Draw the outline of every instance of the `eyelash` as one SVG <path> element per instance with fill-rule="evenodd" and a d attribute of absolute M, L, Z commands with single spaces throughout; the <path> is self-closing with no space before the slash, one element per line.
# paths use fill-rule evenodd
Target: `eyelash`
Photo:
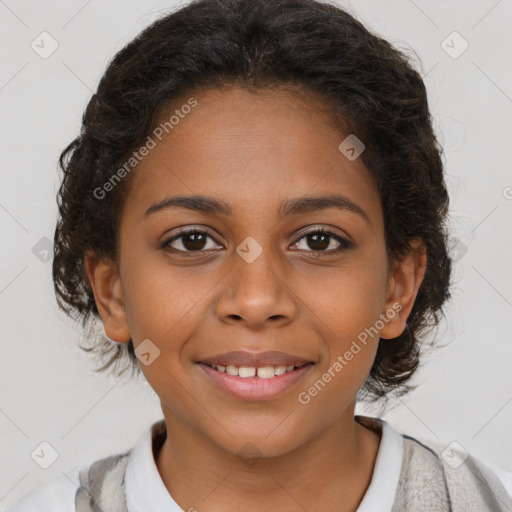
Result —
<path fill-rule="evenodd" d="M 305 251 L 315 254 L 315 256 L 319 256 L 323 254 L 327 254 L 330 255 L 344 251 L 353 247 L 352 243 L 343 237 L 328 230 L 321 228 L 316 228 L 302 234 L 298 240 L 292 245 L 295 245 L 308 236 L 315 234 L 321 234 L 326 235 L 336 240 L 341 245 L 336 249 L 327 251 L 323 250 L 311 250 Z M 216 239 L 216 238 L 207 231 L 194 228 L 190 228 L 180 232 L 162 243 L 161 248 L 164 249 L 168 247 L 172 242 L 190 234 L 205 234 L 217 244 L 221 245 Z M 208 252 L 210 250 L 186 251 L 172 248 L 173 252 L 187 255 L 191 255 Z"/>

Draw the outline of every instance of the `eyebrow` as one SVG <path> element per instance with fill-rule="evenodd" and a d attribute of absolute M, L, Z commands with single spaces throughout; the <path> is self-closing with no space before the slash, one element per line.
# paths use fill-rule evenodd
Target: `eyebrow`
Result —
<path fill-rule="evenodd" d="M 359 215 L 370 224 L 370 219 L 364 209 L 345 196 L 337 195 L 329 195 L 325 196 L 307 196 L 286 200 L 279 205 L 278 214 L 282 217 L 323 210 L 323 209 L 334 208 L 350 211 Z M 214 214 L 233 215 L 233 209 L 228 203 L 214 198 L 200 195 L 195 195 L 191 196 L 175 196 L 166 198 L 150 206 L 144 214 L 144 219 L 155 213 L 166 209 L 174 207 L 187 209 L 204 213 Z"/>

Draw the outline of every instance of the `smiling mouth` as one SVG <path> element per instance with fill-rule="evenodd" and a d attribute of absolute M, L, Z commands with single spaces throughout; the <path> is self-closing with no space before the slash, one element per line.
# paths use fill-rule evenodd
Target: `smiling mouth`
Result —
<path fill-rule="evenodd" d="M 307 366 L 315 364 L 311 362 L 294 365 L 277 365 L 253 366 L 219 365 L 215 365 L 204 362 L 199 363 L 207 366 L 220 373 L 224 373 L 231 376 L 245 378 L 250 378 L 269 379 L 290 373 Z"/>

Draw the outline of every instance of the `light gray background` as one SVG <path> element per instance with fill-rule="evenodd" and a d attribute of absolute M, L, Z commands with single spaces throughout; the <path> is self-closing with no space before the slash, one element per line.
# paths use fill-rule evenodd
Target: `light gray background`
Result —
<path fill-rule="evenodd" d="M 44 237 L 52 239 L 56 219 L 57 155 L 78 134 L 81 115 L 110 58 L 144 27 L 176 4 L 170 1 L 46 1 L 0 0 L 0 31 L 1 35 L 0 107 L 1 108 L 1 154 L 0 222 L 2 246 L 0 275 L 1 356 L 0 360 L 0 507 L 6 507 L 34 488 L 104 456 L 133 447 L 145 428 L 162 416 L 156 395 L 146 383 L 126 383 L 93 374 L 93 362 L 77 347 L 80 331 L 58 311 L 51 282 L 51 262 L 43 262 Z M 397 429 L 419 438 L 458 442 L 479 459 L 512 471 L 512 177 L 511 172 L 512 72 L 510 62 L 512 1 L 360 0 L 344 4 L 365 24 L 394 43 L 415 50 L 430 96 L 430 105 L 445 153 L 453 231 L 456 283 L 447 322 L 442 324 L 437 335 L 443 342 L 452 342 L 423 365 L 415 381 L 421 385 L 382 417 Z M 31 453 L 42 441 L 48 441 L 60 455 L 46 471 L 31 459 Z M 31 48 L 31 42 L 46 30 L 58 42 L 58 49 L 45 60 Z M 455 30 L 470 44 L 459 58 L 449 56 L 440 45 Z M 452 52 L 461 48 L 461 39 L 447 39 Z M 43 243 L 39 258 L 32 251 L 36 243 Z M 359 407 L 357 412 L 373 413 Z"/>

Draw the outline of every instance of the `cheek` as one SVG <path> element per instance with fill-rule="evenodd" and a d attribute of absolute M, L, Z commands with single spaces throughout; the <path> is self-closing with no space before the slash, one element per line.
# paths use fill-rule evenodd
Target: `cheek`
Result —
<path fill-rule="evenodd" d="M 311 418 L 327 414 L 333 422 L 337 416 L 355 397 L 367 378 L 374 361 L 379 341 L 379 330 L 375 327 L 381 313 L 385 295 L 385 281 L 378 270 L 364 266 L 357 267 L 351 266 L 350 271 L 340 272 L 338 279 L 326 280 L 323 294 L 315 294 L 314 303 L 311 308 L 318 312 L 320 320 L 317 324 L 325 344 L 325 356 L 319 368 L 315 380 L 308 389 L 303 389 L 298 401 L 307 407 Z"/>
<path fill-rule="evenodd" d="M 198 266 L 193 270 L 184 266 L 172 266 L 162 250 L 156 249 L 150 251 L 146 248 L 138 248 L 134 242 L 131 251 L 125 251 L 121 271 L 123 286 L 123 294 L 128 323 L 135 345 L 146 338 L 158 340 L 158 344 L 168 346 L 175 345 L 187 337 L 187 333 L 198 319 L 201 302 L 208 296 L 208 292 L 216 282 L 211 272 L 201 271 Z"/>
<path fill-rule="evenodd" d="M 360 261 L 337 269 L 330 268 L 325 270 L 324 274 L 317 273 L 316 279 L 307 279 L 310 290 L 307 295 L 310 308 L 315 312 L 318 319 L 320 328 L 325 330 L 325 339 L 332 339 L 331 346 L 333 352 L 343 352 L 348 344 L 367 328 L 375 324 L 383 310 L 386 292 L 386 276 L 385 263 Z"/>
<path fill-rule="evenodd" d="M 374 361 L 379 341 L 379 329 L 375 328 L 384 308 L 386 293 L 387 263 L 384 250 L 374 249 L 367 258 L 362 255 L 342 268 L 326 270 L 325 277 L 315 281 L 320 286 L 312 296 L 311 309 L 317 313 L 320 336 L 325 342 L 326 356 L 319 369 L 319 375 L 313 388 L 306 390 L 305 401 L 311 400 L 312 410 L 318 406 L 318 413 L 329 404 L 337 404 L 342 407 L 356 395 L 366 379 Z"/>

